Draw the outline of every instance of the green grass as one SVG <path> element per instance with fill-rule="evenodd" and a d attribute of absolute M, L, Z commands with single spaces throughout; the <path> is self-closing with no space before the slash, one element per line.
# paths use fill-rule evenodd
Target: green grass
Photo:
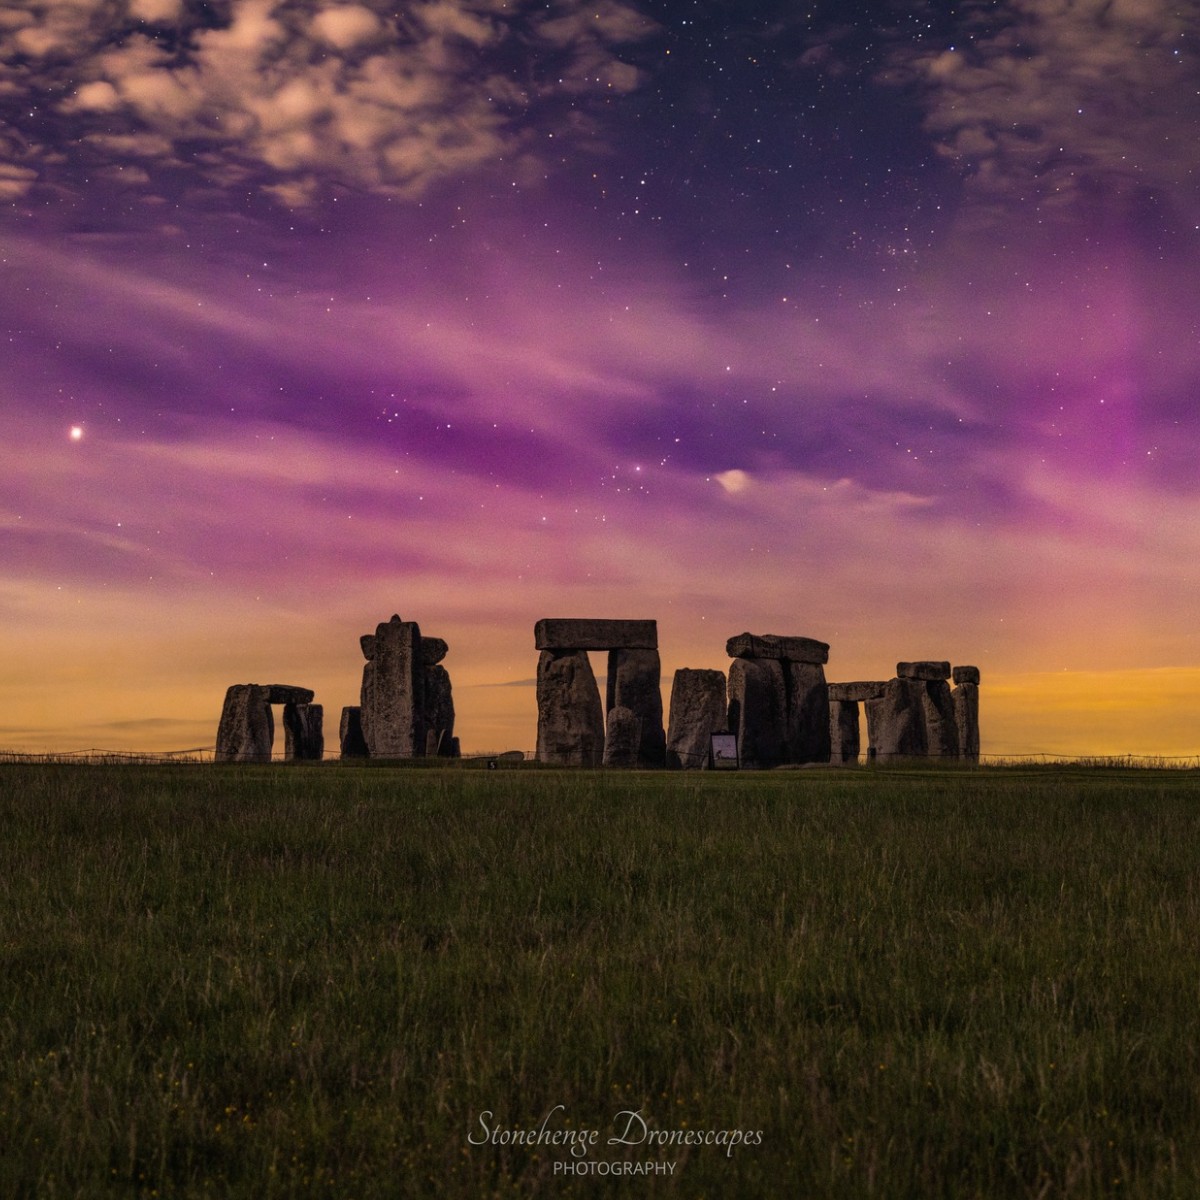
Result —
<path fill-rule="evenodd" d="M 1195 1197 L 1200 1189 L 1200 780 L 1194 772 L 1034 768 L 659 774 L 510 770 L 355 768 L 330 766 L 0 766 L 0 1196 L 476 1196 Z M 574 1161 L 566 1146 L 472 1145 L 488 1131 L 535 1127 L 555 1109 L 546 1128 L 600 1131 L 586 1162 L 675 1163 L 673 1176 L 564 1177 L 554 1165 Z M 637 1109 L 656 1131 L 761 1131 L 761 1145 L 605 1146 L 620 1111 Z"/>

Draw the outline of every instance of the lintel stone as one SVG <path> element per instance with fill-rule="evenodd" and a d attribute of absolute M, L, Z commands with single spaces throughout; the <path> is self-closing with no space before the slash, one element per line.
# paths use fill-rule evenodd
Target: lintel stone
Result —
<path fill-rule="evenodd" d="M 965 683 L 969 683 L 977 685 L 980 683 L 980 669 L 975 666 L 955 666 L 952 671 L 953 682 L 957 685 Z"/>
<path fill-rule="evenodd" d="M 901 662 L 897 664 L 896 677 L 902 679 L 929 681 L 949 680 L 951 676 L 951 667 L 949 661 L 920 661 L 916 662 Z"/>
<path fill-rule="evenodd" d="M 658 649 L 656 620 L 570 619 L 542 619 L 535 624 L 535 647 L 540 651 L 638 649 Z"/>
<path fill-rule="evenodd" d="M 829 698 L 830 702 L 860 702 L 880 698 L 886 693 L 886 681 L 853 681 L 855 682 L 832 683 L 828 684 Z"/>
<path fill-rule="evenodd" d="M 309 704 L 314 700 L 315 694 L 312 690 L 297 686 L 277 684 L 265 685 L 267 692 L 267 703 L 272 704 Z"/>
<path fill-rule="evenodd" d="M 812 638 L 769 634 L 757 635 L 745 632 L 727 640 L 726 651 L 730 658 L 780 660 L 822 665 L 828 662 L 829 645 Z"/>

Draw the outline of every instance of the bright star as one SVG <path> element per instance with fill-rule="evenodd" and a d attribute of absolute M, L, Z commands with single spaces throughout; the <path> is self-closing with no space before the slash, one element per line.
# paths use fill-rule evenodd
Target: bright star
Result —
<path fill-rule="evenodd" d="M 84 431 L 81 425 L 73 425 L 70 429 L 69 434 L 71 441 L 78 441 L 82 440 Z"/>

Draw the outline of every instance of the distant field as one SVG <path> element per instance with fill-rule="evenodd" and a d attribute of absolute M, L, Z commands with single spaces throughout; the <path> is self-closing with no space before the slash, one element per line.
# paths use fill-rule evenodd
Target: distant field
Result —
<path fill-rule="evenodd" d="M 809 770 L 736 775 L 327 766 L 0 766 L 0 1196 L 473 1197 L 496 1195 L 899 1197 L 1196 1197 L 1200 1179 L 1200 772 L 1053 768 Z M 512 1130 L 541 1128 L 541 1145 L 512 1145 Z"/>

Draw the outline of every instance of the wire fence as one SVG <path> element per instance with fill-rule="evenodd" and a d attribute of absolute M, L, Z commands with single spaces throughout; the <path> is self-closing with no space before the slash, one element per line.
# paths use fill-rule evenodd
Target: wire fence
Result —
<path fill-rule="evenodd" d="M 1172 756 L 1129 753 L 1113 755 L 1040 752 L 980 754 L 979 766 L 1076 766 L 1106 768 L 1200 770 L 1200 755 Z M 0 749 L 0 764 L 30 763 L 141 764 L 202 764 L 216 762 L 215 746 L 170 751 L 132 751 L 91 748 L 86 750 L 31 752 Z M 459 759 L 437 759 L 442 764 L 498 760 L 536 762 L 536 752 L 510 750 L 465 754 Z M 898 765 L 941 765 L 966 767 L 976 765 L 960 758 L 926 756 L 893 760 Z M 889 762 L 863 754 L 855 761 L 831 764 L 837 766 L 887 766 Z M 366 764 L 371 759 L 343 757 L 335 751 L 324 755 L 325 763 Z M 694 768 L 707 765 L 707 755 L 694 755 L 697 761 L 684 764 Z M 272 754 L 271 763 L 291 762 L 282 751 Z"/>

